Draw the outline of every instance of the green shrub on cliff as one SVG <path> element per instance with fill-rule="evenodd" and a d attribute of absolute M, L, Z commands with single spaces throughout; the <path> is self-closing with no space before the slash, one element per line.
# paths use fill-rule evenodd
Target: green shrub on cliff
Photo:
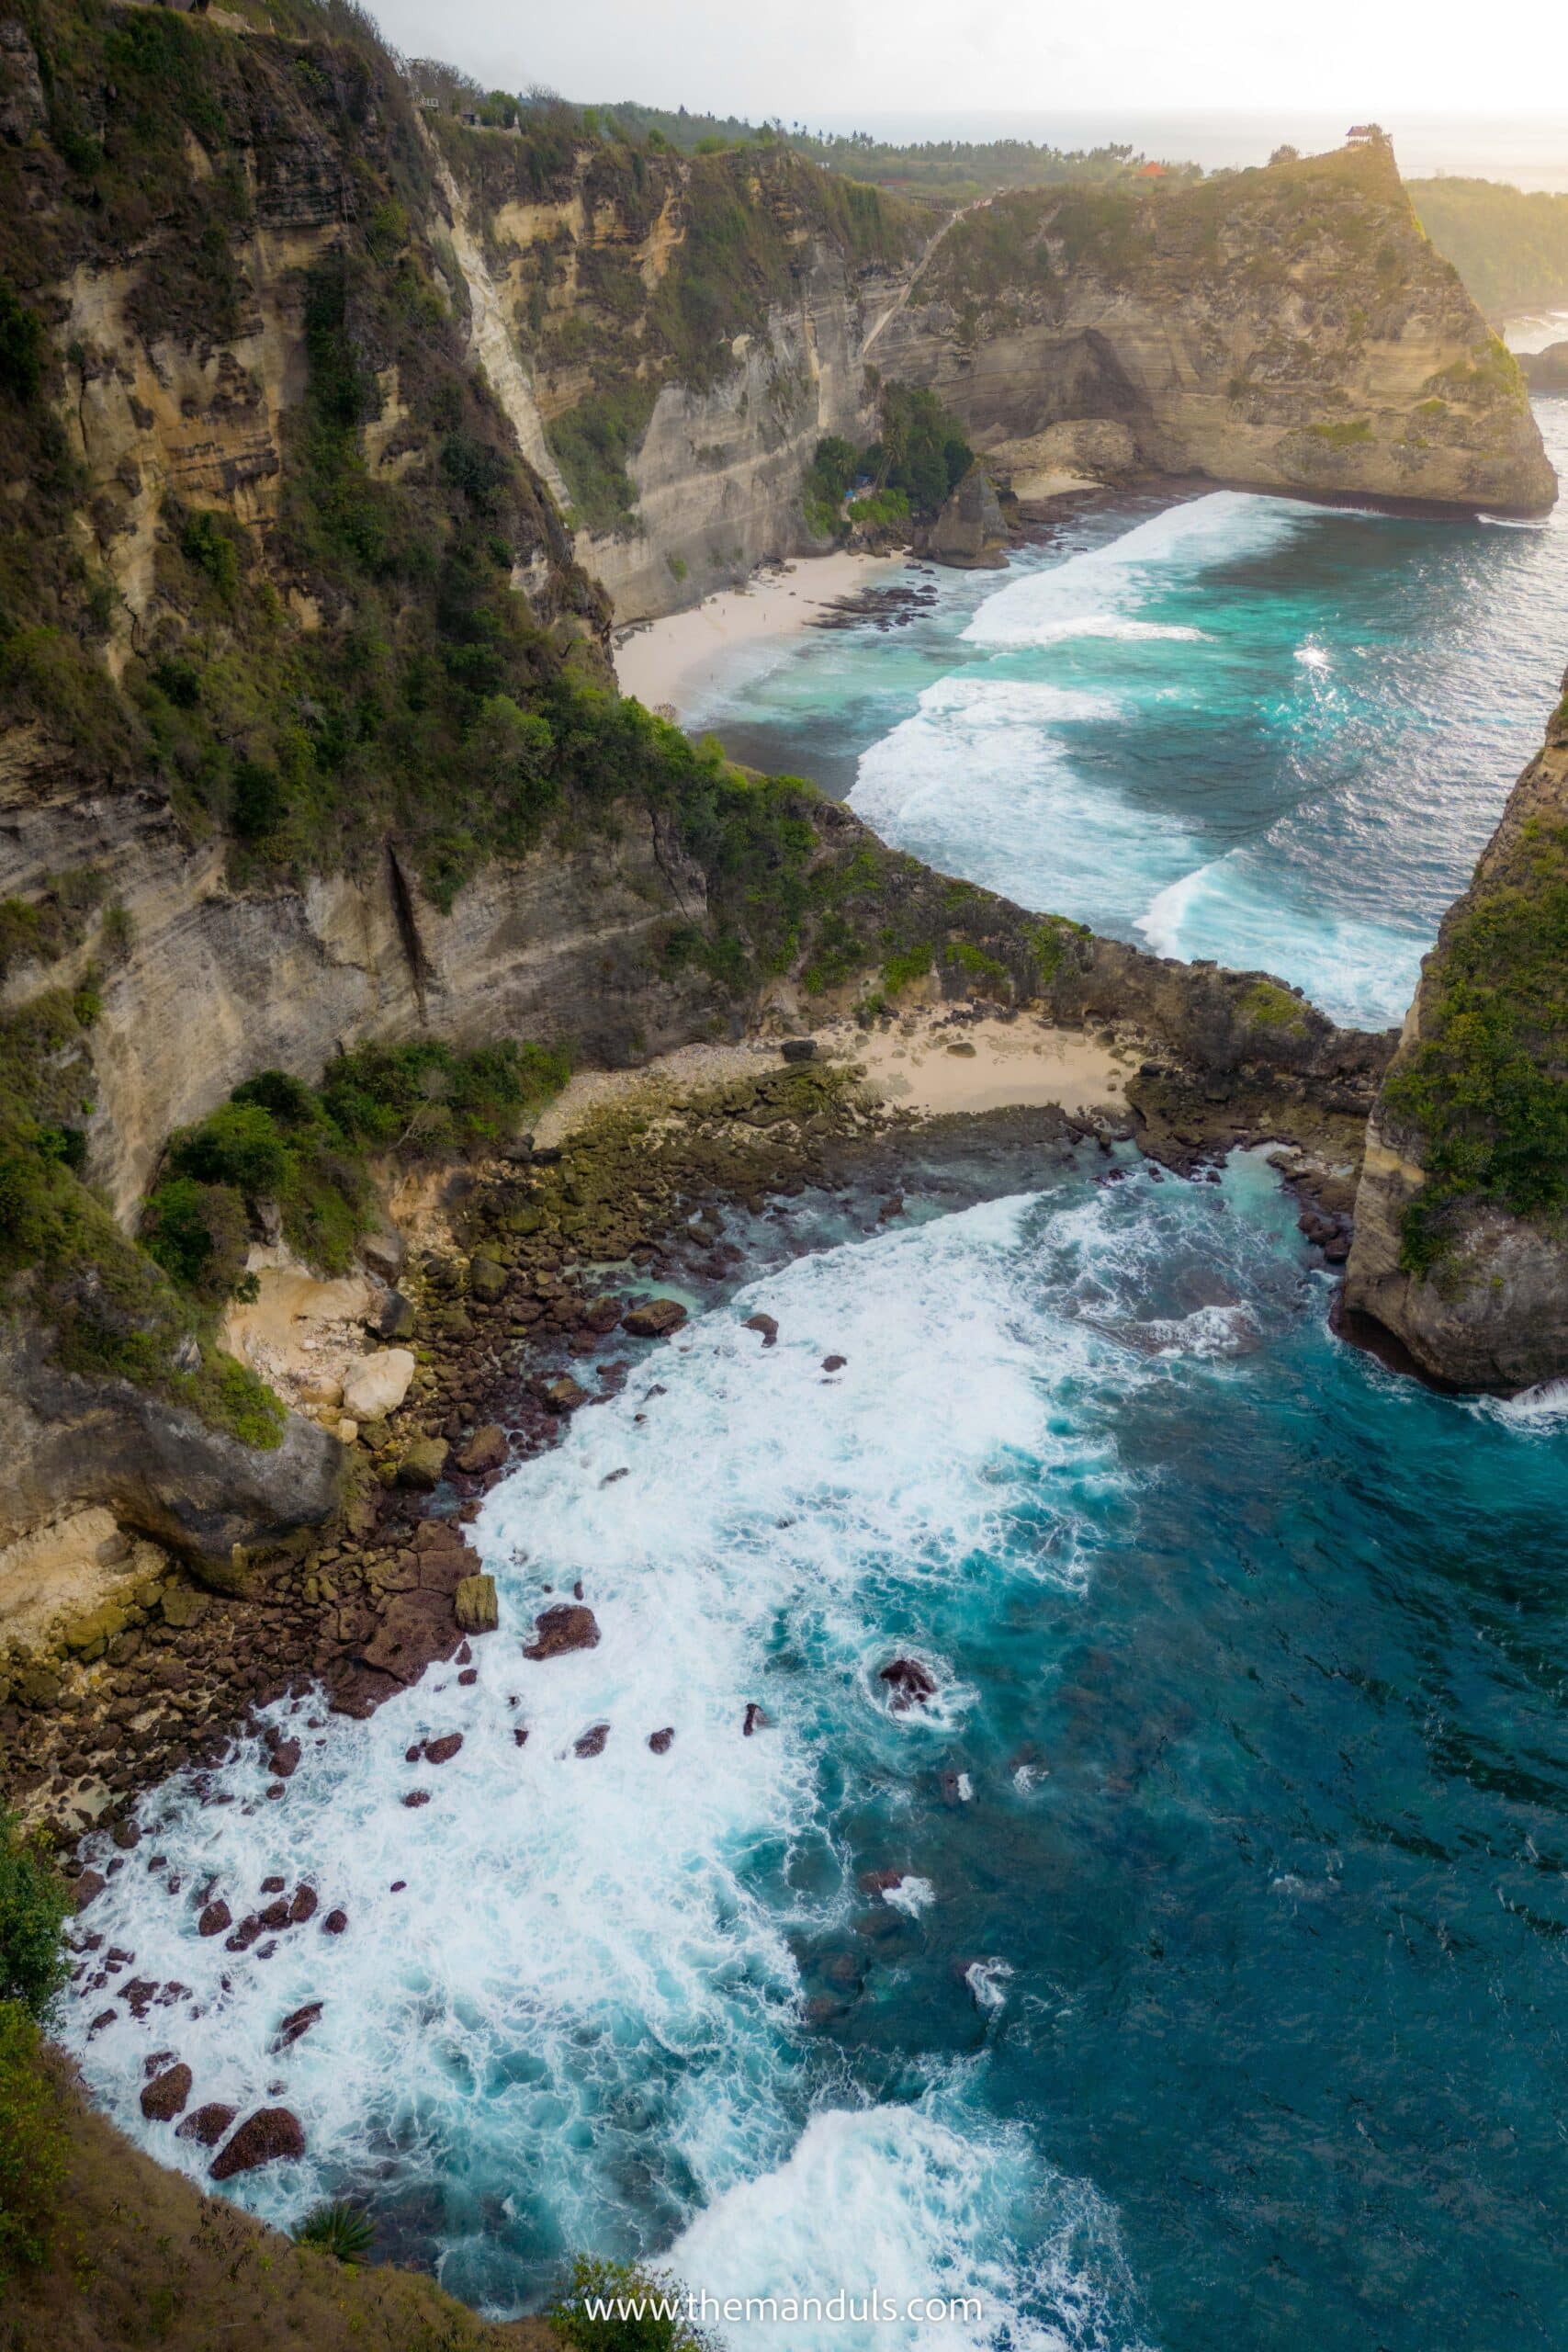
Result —
<path fill-rule="evenodd" d="M 276 1207 L 285 1238 L 302 1258 L 324 1274 L 341 1274 L 352 1261 L 355 1243 L 376 1214 L 367 1154 L 387 1151 L 409 1159 L 486 1149 L 508 1138 L 525 1114 L 558 1091 L 569 1072 L 564 1055 L 513 1040 L 467 1052 L 423 1038 L 391 1045 L 366 1045 L 333 1058 L 318 1089 L 276 1069 L 259 1072 L 198 1124 L 172 1135 L 142 1214 L 141 1238 L 147 1252 L 180 1287 L 213 1306 L 231 1297 L 240 1279 L 253 1230 Z"/>
<path fill-rule="evenodd" d="M 0 1804 L 0 2004 L 19 2004 L 32 2018 L 42 2020 L 65 1978 L 66 1958 L 62 1939 L 63 1925 L 71 1906 L 66 1886 L 40 1845 L 26 1836 L 15 1814 Z"/>
<path fill-rule="evenodd" d="M 558 2340 L 577 2352 L 716 2352 L 712 2339 L 685 2315 L 686 2293 L 679 2281 L 634 2265 L 580 2256 L 572 2262 L 569 2286 L 548 2312 L 549 2324 Z"/>
<path fill-rule="evenodd" d="M 13 1812 L 0 1804 L 0 2284 L 22 2263 L 37 2263 L 47 2254 L 51 2218 L 64 2175 L 64 2151 L 59 2093 L 45 2066 L 39 2023 L 46 2018 L 67 1973 L 62 1930 L 72 1905 L 63 1882 L 40 1846 L 26 1838 Z"/>
<path fill-rule="evenodd" d="M 1426 1274 L 1450 1253 L 1460 1212 L 1470 1204 L 1492 1204 L 1521 1218 L 1555 1219 L 1568 1213 L 1568 826 L 1529 820 L 1501 873 L 1483 880 L 1447 924 L 1425 985 L 1422 1040 L 1394 1069 L 1384 1087 L 1384 1110 L 1419 1134 L 1427 1180 L 1404 1213 L 1401 1262 L 1409 1272 Z"/>
<path fill-rule="evenodd" d="M 1432 243 L 1455 265 L 1475 303 L 1491 319 L 1568 301 L 1568 195 L 1540 192 L 1525 193 L 1513 187 L 1472 178 L 1447 176 L 1405 184 Z"/>

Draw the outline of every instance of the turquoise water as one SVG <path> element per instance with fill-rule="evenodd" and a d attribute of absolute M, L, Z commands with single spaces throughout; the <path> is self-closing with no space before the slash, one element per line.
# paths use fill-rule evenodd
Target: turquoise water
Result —
<path fill-rule="evenodd" d="M 1089 518 L 1001 574 L 939 575 L 936 605 L 907 629 L 814 632 L 769 650 L 741 649 L 704 701 L 681 714 L 759 765 L 807 775 L 842 796 L 888 841 L 947 870 L 1167 955 L 1273 969 L 1340 1019 L 1368 1027 L 1398 1023 L 1442 913 L 1461 888 L 1559 693 L 1568 639 L 1568 506 L 1540 525 L 1438 522 L 1334 510 L 1220 491 L 1175 507 L 1122 508 Z M 1568 399 L 1537 403 L 1549 449 L 1568 480 Z"/>
<path fill-rule="evenodd" d="M 310 2161 L 243 2184 L 245 2199 L 287 2221 L 329 2192 L 369 2197 L 389 2250 L 439 2261 L 449 2286 L 499 2309 L 538 2296 L 570 2246 L 656 2253 L 712 2293 L 978 2293 L 985 2316 L 943 2327 L 744 2329 L 740 2342 L 1182 2351 L 1549 2346 L 1568 2340 L 1563 2088 L 1568 2022 L 1568 1612 L 1560 1556 L 1568 1425 L 1550 1398 L 1506 1408 L 1434 1398 L 1339 1347 L 1272 1174 L 1244 1158 L 1220 1187 L 1075 1172 L 953 1215 L 916 1171 L 909 1228 L 834 1238 L 721 1306 L 491 1498 L 479 1530 L 509 1630 L 480 1647 L 477 1687 L 439 1673 L 366 1724 L 319 1724 L 282 1806 L 258 1802 L 267 1773 L 253 1754 L 221 1776 L 236 1804 L 205 1809 L 178 1784 L 147 1804 L 143 1826 L 182 1891 L 132 1860 L 94 1907 L 94 1926 L 189 1996 L 92 2038 L 73 2032 L 94 2086 L 145 2143 L 197 2168 L 197 2152 L 140 2120 L 135 2098 L 151 2050 L 177 2048 L 205 2099 L 285 2097 L 307 2125 Z M 197 1938 L 192 1891 L 215 1877 L 238 1910 L 274 1870 L 349 1909 L 345 1936 L 292 1935 L 264 1962 Z M 520 1660 L 515 1628 L 579 1576 L 604 1632 L 600 1649 L 540 1666 Z M 418 1814 L 401 1807 L 412 1738 L 459 1726 L 466 1743 Z M 898 1654 L 922 1660 L 937 1686 L 929 1710 L 891 1714 L 880 1668 Z M 321 2022 L 279 2057 L 279 2019 L 321 1998 Z M 613 1725 L 605 1753 L 585 1762 L 571 1744 L 595 1720 Z M 761 1308 L 781 1325 L 766 1353 L 742 1318 Z"/>
<path fill-rule="evenodd" d="M 280 1709 L 305 1757 L 280 1804 L 253 1745 L 206 1787 L 175 1781 L 144 1802 L 142 1838 L 87 1916 L 106 1940 L 172 1988 L 141 2020 L 89 1987 L 66 2023 L 94 2091 L 144 2144 L 198 2176 L 206 2160 L 140 2113 L 138 2092 L 158 2052 L 192 2065 L 196 2098 L 299 2114 L 309 2154 L 233 2186 L 285 2223 L 329 2194 L 371 2204 L 382 2252 L 434 2264 L 456 2291 L 495 2311 L 538 2305 L 571 2250 L 646 2256 L 713 2295 L 978 2299 L 938 2322 L 814 2319 L 720 2329 L 733 2345 L 803 2352 L 1496 2352 L 1568 2345 L 1568 1385 L 1506 1406 L 1435 1397 L 1344 1348 L 1328 1332 L 1330 1294 L 1261 1153 L 1184 1183 L 1128 1159 L 911 1144 L 905 1218 L 880 1224 L 874 1200 L 786 1204 L 737 1232 L 755 1272 L 488 1499 L 476 1533 L 501 1591 L 502 1633 L 477 1645 L 478 1681 L 439 1669 L 367 1724 Z M 947 588 L 929 653 L 1016 740 L 927 805 L 1004 816 L 1020 727 L 1007 696 L 1111 695 L 1106 665 L 1192 664 L 1194 679 L 1306 673 L 1293 704 L 1300 756 L 1321 780 L 1310 822 L 1249 842 L 1248 887 L 1278 888 L 1280 936 L 1322 953 L 1280 842 L 1357 821 L 1385 863 L 1382 899 L 1332 915 L 1387 986 L 1457 782 L 1449 734 L 1490 745 L 1506 781 L 1530 680 L 1555 666 L 1563 615 L 1527 643 L 1521 611 L 1542 596 L 1549 536 L 1320 516 L 1237 553 L 1235 509 L 1206 505 L 1227 551 Z M 209 1886 L 240 1915 L 275 1873 L 344 1906 L 341 1937 L 295 1929 L 241 1956 L 196 1933 Z M 1394 723 L 1370 687 L 1340 688 L 1348 739 L 1389 763 L 1377 789 L 1337 743 L 1314 680 L 1367 673 L 1473 683 L 1446 726 Z M 1209 715 L 1178 667 L 1161 707 L 1235 754 L 1204 771 L 1221 800 L 1263 790 L 1235 747 L 1259 741 L 1269 790 L 1288 763 L 1241 690 Z M 912 640 L 817 639 L 812 652 L 863 675 L 872 655 L 907 670 L 906 714 L 844 704 L 870 755 L 899 728 L 948 725 Z M 1045 786 L 1127 812 L 1130 755 L 1124 720 L 1053 716 L 1067 751 L 1028 754 L 1100 781 Z M 549 1596 L 580 1580 L 604 1633 L 595 1650 L 531 1664 L 520 1631 Z M 1518 596 L 1510 636 L 1484 601 L 1453 619 L 1455 564 Z M 976 831 L 973 857 L 1045 869 L 1028 831 Z M 930 1703 L 892 1710 L 883 1669 L 911 1657 L 925 1668 Z M 1450 633 L 1412 651 L 1386 619 L 1427 605 Z M 1042 633 L 1084 615 L 1202 636 Z M 422 1735 L 461 1729 L 462 1751 L 438 1771 L 404 1752 Z M 1055 858 L 1099 888 L 1089 819 Z M 1493 630 L 1506 689 L 1483 697 L 1473 640 Z M 324 2003 L 301 2039 L 277 2049 L 278 2026 L 301 2003 Z M 1199 841 L 1200 795 L 1188 779 L 1183 838 Z M 1410 843 L 1382 804 L 1397 773 Z M 576 1752 L 581 1733 L 610 1726 L 603 1753 Z"/>

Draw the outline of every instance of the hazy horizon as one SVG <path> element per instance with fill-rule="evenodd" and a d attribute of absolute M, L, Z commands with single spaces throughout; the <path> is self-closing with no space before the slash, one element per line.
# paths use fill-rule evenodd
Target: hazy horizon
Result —
<path fill-rule="evenodd" d="M 1407 171 L 1509 172 L 1524 185 L 1568 187 L 1568 115 L 1542 115 L 1539 93 L 1568 91 L 1568 18 L 1537 0 L 1509 12 L 1506 32 L 1478 45 L 1472 9 L 1453 0 L 1431 0 L 1414 40 L 1408 10 L 1391 0 L 1326 0 L 1303 39 L 1299 17 L 1263 14 L 1245 0 L 1198 0 L 1179 17 L 1156 0 L 1123 0 L 1111 30 L 1078 39 L 1073 26 L 1020 0 L 957 10 L 918 0 L 799 0 L 788 16 L 741 13 L 715 0 L 673 0 L 657 12 L 627 0 L 587 0 L 575 10 L 527 20 L 503 0 L 475 0 L 457 17 L 434 12 L 427 0 L 371 0 L 387 37 L 407 54 L 439 56 L 492 85 L 516 90 L 540 82 L 581 103 L 622 100 L 839 130 L 888 126 L 896 137 L 1028 136 L 1066 141 L 1078 123 L 1144 146 L 1137 125 L 1155 134 L 1184 123 L 1212 152 L 1189 151 L 1200 163 L 1248 162 L 1263 138 L 1337 141 L 1352 120 L 1377 118 L 1393 130 Z"/>

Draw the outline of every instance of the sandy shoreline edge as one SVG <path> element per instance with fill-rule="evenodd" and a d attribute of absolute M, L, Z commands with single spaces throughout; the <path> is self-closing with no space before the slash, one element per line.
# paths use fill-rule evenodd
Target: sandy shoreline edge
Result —
<path fill-rule="evenodd" d="M 906 566 L 904 555 L 873 556 L 842 550 L 821 556 L 796 559 L 778 568 L 757 571 L 746 584 L 716 593 L 695 606 L 632 627 L 615 645 L 615 663 L 620 689 L 652 709 L 671 710 L 682 720 L 722 683 L 739 649 L 785 639 L 804 630 L 819 613 L 840 598 L 881 582 Z"/>

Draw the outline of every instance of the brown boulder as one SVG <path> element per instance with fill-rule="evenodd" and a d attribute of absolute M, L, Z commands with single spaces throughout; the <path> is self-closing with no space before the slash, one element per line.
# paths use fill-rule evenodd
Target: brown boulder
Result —
<path fill-rule="evenodd" d="M 423 1754 L 425 1761 L 433 1765 L 441 1765 L 455 1756 L 461 1750 L 464 1736 L 461 1732 L 454 1732 L 424 1743 Z"/>
<path fill-rule="evenodd" d="M 592 1725 L 574 1741 L 574 1753 L 581 1758 L 592 1758 L 604 1753 L 612 1726 L 607 1723 L 602 1722 Z"/>
<path fill-rule="evenodd" d="M 318 1908 L 318 1896 L 313 1887 L 302 1883 L 296 1892 L 289 1905 L 289 1924 L 302 1924 L 309 1921 Z"/>
<path fill-rule="evenodd" d="M 226 1902 L 220 1898 L 208 1904 L 201 1913 L 198 1922 L 198 1934 L 203 1937 L 209 1937 L 227 1931 L 232 1924 L 231 1913 Z"/>
<path fill-rule="evenodd" d="M 146 2085 L 141 2095 L 141 2113 L 149 2120 L 168 2122 L 182 2112 L 187 2104 L 193 2082 L 192 2071 L 186 2064 L 179 2063 L 165 2069 Z"/>
<path fill-rule="evenodd" d="M 492 1424 L 478 1430 L 456 1457 L 456 1467 L 465 1475 L 477 1476 L 503 1465 L 507 1455 L 507 1442 L 504 1430 L 500 1425 Z"/>
<path fill-rule="evenodd" d="M 649 1736 L 647 1744 L 649 1749 L 656 1754 L 662 1755 L 670 1751 L 675 1736 L 673 1726 L 665 1726 Z"/>
<path fill-rule="evenodd" d="M 177 2126 L 175 2137 L 192 2139 L 208 2147 L 215 2146 L 230 2130 L 238 2110 L 233 2106 L 215 2102 L 206 2104 L 193 2111 Z"/>
<path fill-rule="evenodd" d="M 659 1339 L 670 1336 L 687 1320 L 687 1309 L 679 1302 L 664 1295 L 641 1301 L 627 1310 L 623 1317 L 623 1328 L 628 1335 L 638 1338 Z"/>
<path fill-rule="evenodd" d="M 935 1694 L 937 1684 L 929 1669 L 917 1661 L 900 1657 L 880 1670 L 879 1679 L 888 1686 L 890 1706 L 894 1712 L 904 1712 L 915 1705 L 923 1706 Z"/>
<path fill-rule="evenodd" d="M 220 2182 L 278 2160 L 299 2160 L 306 2152 L 305 2134 L 297 2118 L 286 2108 L 269 2108 L 253 2112 L 233 2134 L 209 2167 L 209 2177 Z"/>
<path fill-rule="evenodd" d="M 562 1375 L 555 1379 L 543 1383 L 538 1390 L 539 1401 L 551 1413 L 560 1415 L 571 1412 L 587 1401 L 587 1393 L 575 1379 L 569 1375 Z"/>
<path fill-rule="evenodd" d="M 573 1651 L 598 1646 L 602 1634 L 591 1608 L 579 1604 L 559 1603 L 544 1610 L 536 1620 L 534 1641 L 524 1648 L 523 1657 L 534 1660 L 544 1660 Z"/>
<path fill-rule="evenodd" d="M 348 1916 L 345 1910 L 340 1907 L 329 1912 L 322 1923 L 322 1932 L 334 1936 L 344 1933 L 348 1925 Z"/>
<path fill-rule="evenodd" d="M 361 1664 L 375 1671 L 387 1674 L 406 1685 L 415 1682 L 434 1661 L 449 1657 L 457 1645 L 459 1636 L 447 1595 L 421 1589 L 394 1598 L 371 1641 L 361 1651 Z"/>
<path fill-rule="evenodd" d="M 282 2020 L 272 2047 L 274 2055 L 292 2046 L 319 2020 L 324 2007 L 324 2001 L 317 2000 L 303 2005 Z"/>
<path fill-rule="evenodd" d="M 298 1740 L 288 1739 L 278 1742 L 273 1748 L 269 1757 L 270 1769 L 276 1777 L 286 1779 L 292 1777 L 301 1759 L 301 1746 Z"/>
<path fill-rule="evenodd" d="M 746 1319 L 744 1329 L 761 1334 L 764 1349 L 773 1347 L 776 1342 L 779 1328 L 776 1319 L 767 1314 L 759 1312 Z"/>
<path fill-rule="evenodd" d="M 83 1871 L 75 1883 L 73 1897 L 73 1907 L 78 1914 L 102 1891 L 107 1883 L 106 1878 L 97 1871 L 88 1869 Z"/>
<path fill-rule="evenodd" d="M 499 1624 L 499 1600 L 494 1577 L 487 1574 L 479 1573 L 461 1577 L 453 1595 L 456 1621 L 467 1633 L 480 1634 L 495 1631 Z M 477 1680 L 477 1672 L 471 1670 L 460 1679 L 466 1681 Z"/>

